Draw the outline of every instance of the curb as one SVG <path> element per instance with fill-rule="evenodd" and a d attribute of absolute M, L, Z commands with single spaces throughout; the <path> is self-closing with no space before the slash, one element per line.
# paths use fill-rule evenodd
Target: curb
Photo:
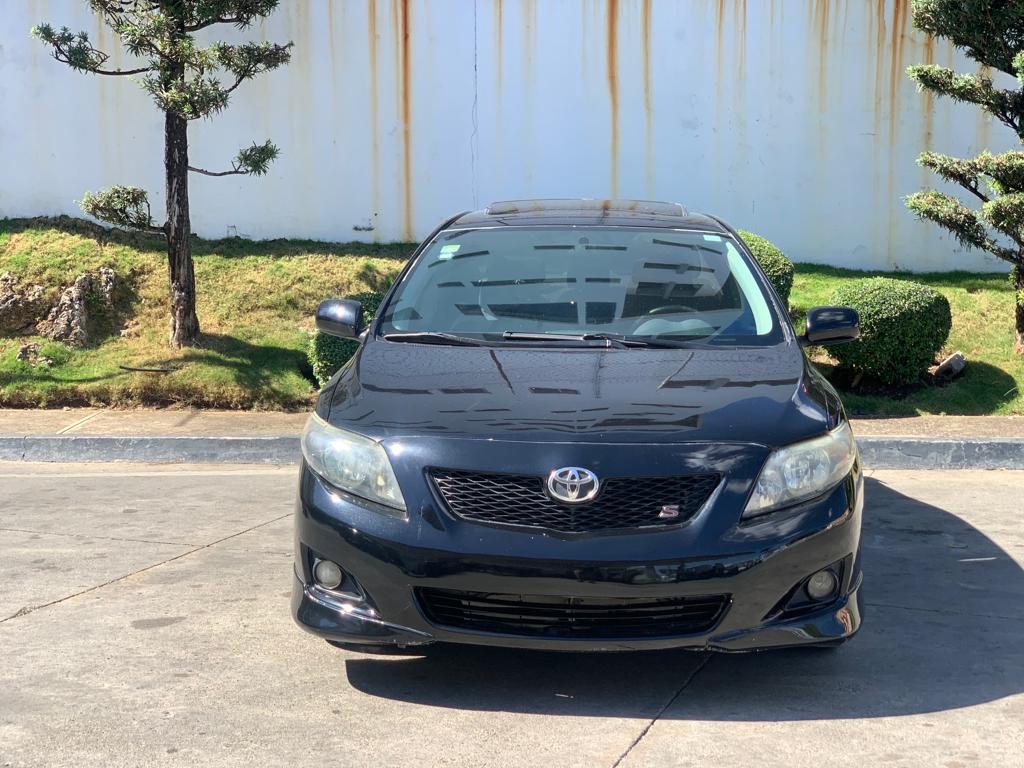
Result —
<path fill-rule="evenodd" d="M 260 464 L 296 465 L 300 455 L 299 436 L 224 437 L 172 436 L 95 436 L 49 435 L 9 436 L 0 435 L 0 461 L 55 462 L 128 462 L 173 463 Z"/>
<path fill-rule="evenodd" d="M 865 466 L 877 469 L 1024 469 L 1024 438 L 957 439 L 908 438 L 890 437 L 864 437 L 857 440 Z"/>
<path fill-rule="evenodd" d="M 298 461 L 300 453 L 299 437 L 291 435 L 247 437 L 147 436 L 0 435 L 0 461 L 55 462 L 122 462 L 260 464 L 290 465 Z M 960 439 L 905 438 L 897 437 L 863 437 L 858 439 L 864 466 L 875 469 L 1007 469 L 1024 470 L 1024 438 Z"/>

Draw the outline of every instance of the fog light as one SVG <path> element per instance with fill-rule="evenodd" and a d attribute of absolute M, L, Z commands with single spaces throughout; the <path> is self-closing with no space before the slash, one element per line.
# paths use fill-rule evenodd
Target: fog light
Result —
<path fill-rule="evenodd" d="M 332 590 L 338 588 L 341 584 L 344 578 L 344 574 L 340 566 L 333 562 L 328 560 L 319 560 L 314 564 L 313 574 L 314 578 L 319 586 Z"/>
<path fill-rule="evenodd" d="M 809 596 L 815 600 L 820 600 L 830 596 L 835 592 L 837 585 L 837 581 L 833 572 L 829 570 L 822 570 L 812 575 L 809 579 L 806 585 L 806 590 Z"/>

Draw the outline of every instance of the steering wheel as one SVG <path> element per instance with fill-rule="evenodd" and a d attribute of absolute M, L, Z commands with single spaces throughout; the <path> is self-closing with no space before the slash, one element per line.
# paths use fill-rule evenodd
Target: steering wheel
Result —
<path fill-rule="evenodd" d="M 696 313 L 695 309 L 686 305 L 666 305 L 654 308 L 645 313 L 647 316 L 683 312 Z"/>

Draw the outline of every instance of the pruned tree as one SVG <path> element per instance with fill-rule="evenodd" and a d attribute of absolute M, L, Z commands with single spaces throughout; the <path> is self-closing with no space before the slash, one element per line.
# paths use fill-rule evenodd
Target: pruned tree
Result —
<path fill-rule="evenodd" d="M 152 97 L 158 109 L 164 113 L 164 163 L 166 187 L 166 220 L 160 225 L 154 221 L 146 191 L 137 187 L 117 186 L 96 193 L 86 192 L 80 205 L 85 212 L 112 225 L 164 235 L 167 241 L 171 317 L 170 344 L 176 347 L 194 344 L 199 332 L 191 238 L 188 184 L 189 171 L 210 176 L 263 175 L 280 151 L 270 140 L 241 149 L 228 170 L 212 171 L 189 165 L 188 149 L 188 121 L 211 116 L 227 108 L 232 93 L 245 81 L 289 62 L 292 42 L 282 45 L 263 42 L 235 44 L 217 42 L 204 46 L 196 42 L 195 33 L 222 24 L 244 29 L 272 13 L 280 0 L 86 0 L 91 9 L 117 34 L 126 50 L 139 59 L 140 66 L 122 69 L 108 66 L 110 54 L 94 47 L 87 34 L 40 23 L 31 33 L 51 48 L 53 57 L 74 69 L 103 76 L 138 76 L 138 82 Z"/>
<path fill-rule="evenodd" d="M 923 89 L 981 108 L 1014 131 L 1024 144 L 1024 2 L 1020 0 L 911 0 L 913 26 L 932 35 L 947 38 L 972 59 L 987 68 L 1014 76 L 1017 88 L 1000 88 L 986 72 L 963 74 L 931 63 L 908 67 L 908 74 Z M 1010 263 L 1015 299 L 1015 353 L 1024 355 L 1024 151 L 1015 150 L 993 155 L 986 151 L 974 158 L 960 159 L 927 151 L 917 161 L 947 181 L 955 183 L 980 202 L 974 209 L 955 196 L 935 190 L 924 190 L 907 197 L 907 206 L 922 219 L 930 220 L 951 232 L 964 247 L 984 250 Z"/>

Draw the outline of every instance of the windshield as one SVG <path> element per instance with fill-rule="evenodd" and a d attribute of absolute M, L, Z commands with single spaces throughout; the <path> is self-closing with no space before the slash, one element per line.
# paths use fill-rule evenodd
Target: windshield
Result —
<path fill-rule="evenodd" d="M 769 345 L 783 340 L 777 319 L 751 266 L 730 237 L 698 232 L 624 227 L 512 227 L 499 229 L 456 230 L 439 233 L 407 273 L 387 306 L 379 329 L 382 334 L 449 334 L 496 343 L 523 335 L 590 335 L 728 345 Z"/>

